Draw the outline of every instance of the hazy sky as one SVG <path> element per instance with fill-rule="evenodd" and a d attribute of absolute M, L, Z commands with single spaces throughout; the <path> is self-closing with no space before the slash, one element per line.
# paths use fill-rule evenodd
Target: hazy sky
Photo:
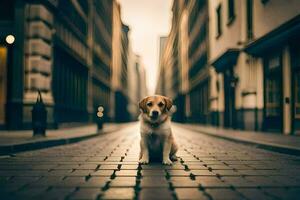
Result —
<path fill-rule="evenodd" d="M 159 48 L 159 37 L 168 34 L 170 29 L 171 21 L 171 8 L 172 0 L 119 0 L 121 7 L 121 13 L 122 19 L 124 23 L 130 26 L 130 41 L 134 52 L 138 54 L 142 57 L 142 62 L 146 70 L 147 76 L 147 85 L 150 93 L 154 93 L 157 75 Z"/>

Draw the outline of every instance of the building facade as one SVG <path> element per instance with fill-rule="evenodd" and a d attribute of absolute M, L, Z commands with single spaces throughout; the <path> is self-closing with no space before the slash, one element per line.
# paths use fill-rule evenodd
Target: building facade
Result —
<path fill-rule="evenodd" d="M 59 123 L 72 122 L 86 122 L 92 119 L 98 105 L 103 105 L 109 109 L 110 87 L 112 20 L 112 1 L 107 0 L 103 1 L 92 0 L 88 1 L 68 0 L 30 1 L 16 0 L 10 1 L 6 0 L 0 2 L 0 61 L 1 81 L 0 86 L 1 100 L 0 127 L 7 129 L 24 129 L 31 128 L 31 113 L 32 107 L 36 100 L 38 90 L 42 92 L 42 96 L 47 108 L 48 127 L 56 127 Z M 12 42 L 8 38 L 15 38 Z"/>
<path fill-rule="evenodd" d="M 229 128 L 249 130 L 279 132 L 286 134 L 295 134 L 299 132 L 299 82 L 299 24 L 300 6 L 299 1 L 292 0 L 287 2 L 276 0 L 228 0 L 198 1 L 189 0 L 185 1 L 174 1 L 172 9 L 173 13 L 172 26 L 161 61 L 156 92 L 172 97 L 177 107 L 177 112 L 173 118 L 177 121 L 183 121 L 194 122 Z"/>
<path fill-rule="evenodd" d="M 137 120 L 140 113 L 139 107 L 138 104 L 140 100 L 147 96 L 147 90 L 145 82 L 146 79 L 145 70 L 142 64 L 140 56 L 134 53 L 131 48 L 129 48 L 128 63 L 128 104 L 127 109 L 130 115 L 130 121 L 135 121 Z"/>
<path fill-rule="evenodd" d="M 113 88 L 111 92 L 112 103 L 112 107 L 111 117 L 114 121 L 119 122 L 125 122 L 130 120 L 130 115 L 127 108 L 128 108 L 129 99 L 128 98 L 128 67 L 129 45 L 129 27 L 122 22 L 121 17 L 121 13 L 120 4 L 114 0 L 113 7 L 113 49 L 112 72 L 112 81 L 111 83 Z"/>
<path fill-rule="evenodd" d="M 277 0 L 261 1 L 246 0 L 248 1 L 223 0 L 225 1 L 211 1 L 209 6 L 210 22 L 210 62 L 212 66 L 211 72 L 212 80 L 211 84 L 212 88 L 211 93 L 211 110 L 217 114 L 215 124 L 226 127 L 250 130 L 280 132 L 287 134 L 295 133 L 299 132 L 299 123 L 297 106 L 298 84 L 297 78 L 298 60 L 297 55 L 299 56 L 298 44 L 299 36 L 299 9 L 300 5 L 298 1 L 289 1 L 289 3 Z"/>
<path fill-rule="evenodd" d="M 208 123 L 210 118 L 209 111 L 209 67 L 207 63 L 208 59 L 208 5 L 206 0 L 181 0 L 179 1 L 174 1 L 172 9 L 173 14 L 172 27 L 169 35 L 167 39 L 166 45 L 160 64 L 160 69 L 157 87 L 157 92 L 173 98 L 174 103 L 178 109 L 172 118 L 176 121 L 184 122 L 185 121 L 193 122 Z"/>

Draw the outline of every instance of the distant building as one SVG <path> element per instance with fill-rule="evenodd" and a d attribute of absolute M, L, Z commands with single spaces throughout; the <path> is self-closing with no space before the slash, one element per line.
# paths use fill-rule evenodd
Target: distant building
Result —
<path fill-rule="evenodd" d="M 157 87 L 157 93 L 161 93 L 173 99 L 174 103 L 177 107 L 177 111 L 174 115 L 173 119 L 176 121 L 189 121 L 205 123 L 209 123 L 209 68 L 207 64 L 208 54 L 208 8 L 207 1 L 203 0 L 179 0 L 174 2 L 172 7 L 173 17 L 171 30 L 167 40 L 165 49 L 160 64 L 160 70 Z"/>
<path fill-rule="evenodd" d="M 159 68 L 158 82 L 156 88 L 156 93 L 161 94 L 167 96 L 173 100 L 175 105 L 179 108 L 181 108 L 180 103 L 180 92 L 179 90 L 180 86 L 180 82 L 179 47 L 178 49 L 179 41 L 179 28 L 178 23 L 180 18 L 180 13 L 183 1 L 174 1 L 172 8 L 173 16 L 172 21 L 171 30 L 165 42 L 164 49 L 163 54 L 162 52 L 159 65 L 160 69 Z M 178 112 L 176 112 L 172 119 L 178 120 L 179 116 Z"/>
<path fill-rule="evenodd" d="M 59 123 L 74 122 L 86 122 L 92 120 L 98 105 L 103 105 L 109 111 L 110 103 L 111 51 L 112 25 L 112 1 L 108 0 L 97 1 L 61 0 L 30 1 L 24 0 L 1 0 L 0 5 L 0 111 L 0 127 L 7 129 L 24 129 L 31 128 L 31 113 L 32 107 L 36 100 L 38 89 L 42 92 L 43 99 L 47 107 L 48 115 L 48 127 L 57 127 Z"/>
<path fill-rule="evenodd" d="M 166 48 L 166 45 L 168 37 L 167 36 L 163 36 L 159 38 L 159 62 L 158 60 L 159 70 L 158 68 L 159 72 L 158 73 L 156 86 L 155 91 L 156 94 L 163 94 L 165 93 L 164 88 L 164 81 L 163 74 L 164 76 L 163 69 L 163 64 L 162 66 L 164 52 Z"/>
<path fill-rule="evenodd" d="M 140 100 L 146 96 L 147 94 L 146 83 L 145 85 L 146 80 L 145 71 L 142 65 L 140 56 L 136 54 L 130 49 L 129 53 L 128 66 L 128 99 L 129 99 L 127 108 L 130 115 L 130 119 L 133 120 L 137 120 L 138 116 L 140 112 L 138 104 Z"/>

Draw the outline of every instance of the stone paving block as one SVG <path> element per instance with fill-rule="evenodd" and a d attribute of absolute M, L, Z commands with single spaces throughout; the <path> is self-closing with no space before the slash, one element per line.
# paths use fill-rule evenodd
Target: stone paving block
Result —
<path fill-rule="evenodd" d="M 243 169 L 241 170 L 246 169 L 254 169 L 251 167 L 246 165 L 240 164 L 242 165 L 233 164 L 231 165 L 227 165 L 232 169 L 234 169 L 238 170 Z"/>
<path fill-rule="evenodd" d="M 206 169 L 207 171 L 208 168 L 204 166 L 202 166 L 204 165 L 200 163 L 198 164 L 189 164 L 188 167 L 189 169 L 194 170 L 194 169 L 197 170 Z"/>
<path fill-rule="evenodd" d="M 48 192 L 43 193 L 37 197 L 37 199 L 50 200 L 64 200 L 67 196 L 72 194 L 75 190 L 75 188 L 53 188 L 47 191 Z"/>
<path fill-rule="evenodd" d="M 44 173 L 45 176 L 67 176 L 71 174 L 72 172 L 72 170 L 52 170 L 47 173 Z"/>
<path fill-rule="evenodd" d="M 0 170 L 0 176 L 31 176 L 29 177 L 36 176 L 43 176 L 43 175 L 48 173 L 48 171 L 46 170 Z"/>
<path fill-rule="evenodd" d="M 264 187 L 269 186 L 267 187 L 278 186 L 282 186 L 281 183 L 275 182 L 277 181 L 270 179 L 272 178 L 261 176 L 247 176 L 244 178 L 252 182 L 254 182 L 257 186 Z"/>
<path fill-rule="evenodd" d="M 239 176 L 241 175 L 238 171 L 234 170 L 212 170 L 212 172 L 220 176 Z"/>
<path fill-rule="evenodd" d="M 98 167 L 98 166 L 98 164 L 83 164 L 75 168 L 72 169 L 81 169 L 84 170 L 82 169 L 89 170 L 87 169 L 94 170 Z"/>
<path fill-rule="evenodd" d="M 288 189 L 286 188 L 270 187 L 265 187 L 261 188 L 262 191 L 268 195 L 278 199 L 283 199 L 285 198 L 282 198 L 287 196 L 286 194 L 288 193 Z"/>
<path fill-rule="evenodd" d="M 135 194 L 133 188 L 110 188 L 109 190 L 105 191 L 103 196 L 101 196 L 101 199 L 133 199 Z"/>
<path fill-rule="evenodd" d="M 103 170 L 102 169 L 104 170 L 107 169 L 112 169 L 113 170 L 118 169 L 118 165 L 117 164 L 113 165 L 109 164 L 108 165 L 102 164 L 104 165 L 101 165 L 99 169 Z"/>
<path fill-rule="evenodd" d="M 139 194 L 139 199 L 146 200 L 173 200 L 173 194 L 169 189 L 165 188 L 142 188 L 142 189 Z"/>
<path fill-rule="evenodd" d="M 93 200 L 97 199 L 97 197 L 101 195 L 102 191 L 98 188 L 80 188 L 80 189 L 76 191 L 72 194 L 70 196 L 68 199 L 73 200 L 87 200 L 92 199 L 90 200 L 94 199 Z"/>
<path fill-rule="evenodd" d="M 54 186 L 57 187 L 71 187 L 73 188 L 78 187 L 84 184 L 85 184 L 86 180 L 85 182 L 85 177 L 67 177 L 61 181 L 56 183 Z"/>
<path fill-rule="evenodd" d="M 121 170 L 125 169 L 126 170 L 130 170 L 128 169 L 133 170 L 134 170 L 138 169 L 138 165 L 137 164 L 131 165 L 126 164 L 122 164 L 121 169 Z"/>
<path fill-rule="evenodd" d="M 177 187 L 199 187 L 199 183 L 198 183 L 194 180 L 193 180 L 189 177 L 172 177 L 171 176 L 170 181 L 172 184 L 172 186 L 176 188 Z"/>
<path fill-rule="evenodd" d="M 87 176 L 94 172 L 94 170 L 85 170 L 77 169 L 73 171 L 67 176 Z"/>
<path fill-rule="evenodd" d="M 140 183 L 140 187 L 144 188 L 145 187 L 169 187 L 169 184 L 166 178 L 165 177 L 157 176 L 151 176 L 147 177 L 144 177 L 142 178 Z"/>
<path fill-rule="evenodd" d="M 164 177 L 166 174 L 165 170 L 159 169 L 154 170 L 150 170 L 146 169 L 148 170 L 141 170 L 141 175 L 144 176 L 160 176 Z"/>
<path fill-rule="evenodd" d="M 169 175 L 172 176 L 182 176 L 189 177 L 190 176 L 190 172 L 189 171 L 179 170 L 175 170 L 171 169 L 173 170 L 166 170 Z"/>
<path fill-rule="evenodd" d="M 277 169 L 279 168 L 274 165 L 259 164 L 254 164 L 256 165 L 252 164 L 249 164 L 249 166 L 255 169 L 271 169 L 269 170 L 273 169 Z"/>
<path fill-rule="evenodd" d="M 240 170 L 242 169 L 236 171 L 241 175 L 246 176 L 255 176 L 264 175 L 260 173 L 260 170 L 248 169 L 250 170 Z"/>
<path fill-rule="evenodd" d="M 213 177 L 197 176 L 195 181 L 203 187 L 205 188 L 210 187 L 221 187 L 221 188 L 225 187 L 229 187 L 231 186 L 227 183 L 226 183 L 222 180 L 216 177 Z"/>
<path fill-rule="evenodd" d="M 111 156 L 107 158 L 106 161 L 121 161 L 121 157 L 119 156 Z"/>
<path fill-rule="evenodd" d="M 217 165 L 213 164 L 209 164 L 211 165 L 207 165 L 207 169 L 208 168 L 215 170 L 231 170 L 234 169 L 224 164 L 215 164 Z"/>
<path fill-rule="evenodd" d="M 56 176 L 52 177 L 43 177 L 36 181 L 31 183 L 30 186 L 32 187 L 36 187 L 53 186 L 58 183 L 62 181 L 64 177 L 60 176 Z"/>
<path fill-rule="evenodd" d="M 105 158 L 105 156 L 93 156 L 95 157 L 91 157 L 86 160 L 90 162 L 91 161 L 99 162 L 97 161 L 103 161 Z"/>
<path fill-rule="evenodd" d="M 300 187 L 300 180 L 295 179 L 294 177 L 284 176 L 270 176 L 270 179 L 276 181 L 274 182 L 280 183 L 281 186 L 292 187 Z"/>
<path fill-rule="evenodd" d="M 121 171 L 116 171 L 116 173 L 115 173 L 117 177 L 120 176 L 135 176 L 133 177 L 137 176 L 137 172 L 139 171 L 136 170 L 119 170 Z"/>
<path fill-rule="evenodd" d="M 273 200 L 274 198 L 270 196 L 262 190 L 261 189 L 253 188 L 237 188 L 237 191 L 243 195 L 245 197 L 250 200 L 258 200 L 262 199 L 265 200 Z"/>
<path fill-rule="evenodd" d="M 257 184 L 254 182 L 252 182 L 242 177 L 224 177 L 221 179 L 223 179 L 225 183 L 227 183 L 236 188 L 241 187 L 257 187 Z"/>
<path fill-rule="evenodd" d="M 102 169 L 95 171 L 91 173 L 91 176 L 107 176 L 107 177 L 112 175 L 114 172 L 114 170 L 100 170 Z"/>
<path fill-rule="evenodd" d="M 94 187 L 101 188 L 105 186 L 110 179 L 108 178 L 110 177 L 91 177 L 90 179 L 81 185 L 81 187 Z"/>
<path fill-rule="evenodd" d="M 175 191 L 177 198 L 177 199 L 182 200 L 194 199 L 201 200 L 206 200 L 210 199 L 208 197 L 204 195 L 204 193 L 197 188 L 176 188 Z"/>
<path fill-rule="evenodd" d="M 47 187 L 28 188 L 23 188 L 23 189 L 13 193 L 10 196 L 10 198 L 8 197 L 7 199 L 38 199 L 37 197 L 41 195 L 47 191 Z M 1 198 L 3 198 L 2 193 L 1 194 Z"/>
<path fill-rule="evenodd" d="M 134 187 L 136 184 L 136 177 L 117 177 L 111 181 L 110 186 L 113 187 Z"/>
<path fill-rule="evenodd" d="M 206 170 L 192 170 L 190 171 L 189 172 L 196 176 L 214 176 L 217 174 L 212 171 Z"/>
<path fill-rule="evenodd" d="M 239 193 L 238 192 L 231 189 L 224 189 L 218 188 L 220 189 L 213 188 L 215 189 L 210 189 L 204 190 L 215 200 L 241 200 L 245 199 L 246 200 L 246 198 L 245 198 Z"/>

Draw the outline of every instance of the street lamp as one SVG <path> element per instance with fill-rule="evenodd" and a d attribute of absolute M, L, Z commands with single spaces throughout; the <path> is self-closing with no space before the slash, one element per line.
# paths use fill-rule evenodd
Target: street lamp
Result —
<path fill-rule="evenodd" d="M 14 36 L 10 34 L 11 35 L 7 35 L 5 39 L 8 44 L 13 44 L 15 40 L 15 37 Z"/>

